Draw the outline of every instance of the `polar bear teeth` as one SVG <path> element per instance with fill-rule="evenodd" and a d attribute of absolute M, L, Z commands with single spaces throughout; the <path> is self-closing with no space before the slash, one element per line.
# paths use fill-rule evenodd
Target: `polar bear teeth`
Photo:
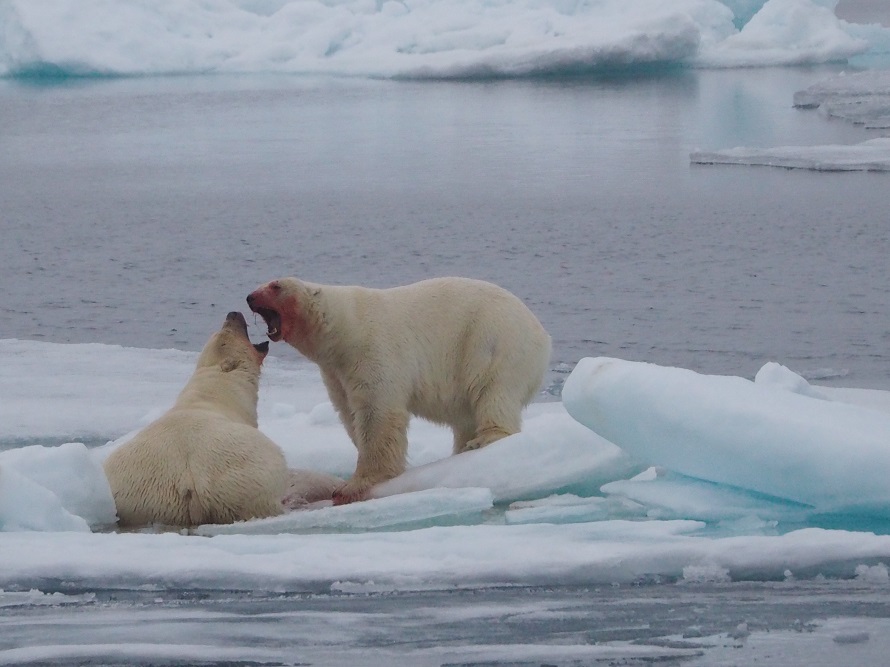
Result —
<path fill-rule="evenodd" d="M 273 336 L 278 334 L 279 333 L 278 329 L 273 327 L 274 328 L 269 328 L 268 333 L 268 335 Z"/>

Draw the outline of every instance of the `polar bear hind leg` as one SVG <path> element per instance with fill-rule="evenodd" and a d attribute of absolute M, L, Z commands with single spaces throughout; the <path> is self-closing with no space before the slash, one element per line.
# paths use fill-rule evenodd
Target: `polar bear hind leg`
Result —
<path fill-rule="evenodd" d="M 466 446 L 468 442 L 476 437 L 476 427 L 474 422 L 465 423 L 452 425 L 452 430 L 454 435 L 453 446 L 453 454 L 458 454 L 467 450 Z"/>
<path fill-rule="evenodd" d="M 454 454 L 479 449 L 508 436 L 519 432 L 522 427 L 522 411 L 535 395 L 539 380 L 530 386 L 523 357 L 524 350 L 514 348 L 509 354 L 487 356 L 482 364 L 477 356 L 474 366 L 478 369 L 467 384 L 469 388 L 469 413 L 472 419 L 472 428 L 462 425 L 455 429 Z M 478 345 L 482 350 L 494 346 Z"/>
<path fill-rule="evenodd" d="M 474 437 L 466 441 L 461 450 L 466 451 L 482 448 L 505 437 L 519 432 L 521 428 L 521 420 L 522 404 L 508 396 L 503 396 L 497 389 L 488 389 L 478 398 L 474 408 L 475 424 Z"/>
<path fill-rule="evenodd" d="M 507 436 L 517 433 L 521 428 L 521 414 L 524 406 L 528 401 L 518 395 L 522 390 L 515 385 L 504 381 L 508 379 L 489 374 L 493 378 L 487 381 L 480 379 L 471 384 L 472 389 L 466 415 L 470 418 L 452 424 L 455 438 L 453 450 L 454 454 L 481 448 Z"/>

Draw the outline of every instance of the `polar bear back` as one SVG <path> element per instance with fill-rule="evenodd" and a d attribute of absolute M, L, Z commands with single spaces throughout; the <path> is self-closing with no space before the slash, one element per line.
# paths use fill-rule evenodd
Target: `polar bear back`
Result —
<path fill-rule="evenodd" d="M 111 454 L 104 466 L 115 496 L 121 526 L 145 525 L 153 523 L 183 526 L 207 523 L 229 523 L 249 517 L 271 516 L 281 512 L 280 500 L 287 486 L 287 468 L 282 452 L 272 441 L 251 426 L 229 420 L 212 411 L 196 409 L 173 409 Z"/>
<path fill-rule="evenodd" d="M 467 411 L 466 402 L 472 403 L 492 382 L 496 382 L 500 391 L 514 393 L 516 401 L 524 406 L 533 398 L 549 363 L 551 345 L 549 336 L 535 316 L 517 296 L 491 283 L 465 278 L 452 277 L 431 279 L 404 286 L 386 289 L 355 287 L 324 287 L 330 294 L 325 307 L 330 327 L 353 340 L 337 348 L 356 350 L 357 356 L 345 363 L 382 363 L 388 366 L 377 370 L 387 378 L 394 402 L 407 401 L 409 411 L 432 420 L 450 422 Z"/>

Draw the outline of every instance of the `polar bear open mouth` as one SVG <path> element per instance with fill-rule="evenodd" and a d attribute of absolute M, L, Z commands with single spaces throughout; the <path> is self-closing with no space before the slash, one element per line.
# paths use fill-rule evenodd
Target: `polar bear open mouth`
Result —
<path fill-rule="evenodd" d="M 261 316 L 266 323 L 267 327 L 267 335 L 270 340 L 274 342 L 281 340 L 281 315 L 275 310 L 270 308 L 260 307 L 252 307 L 252 311 Z"/>

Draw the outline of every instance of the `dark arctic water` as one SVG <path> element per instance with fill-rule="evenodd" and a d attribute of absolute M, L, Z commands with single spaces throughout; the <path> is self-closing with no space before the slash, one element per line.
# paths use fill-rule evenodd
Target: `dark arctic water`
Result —
<path fill-rule="evenodd" d="M 0 81 L 1 338 L 199 349 L 228 309 L 246 309 L 243 298 L 256 284 L 283 274 L 320 282 L 390 286 L 438 275 L 468 275 L 496 282 L 515 292 L 537 313 L 554 338 L 553 384 L 581 357 L 603 355 L 752 377 L 765 361 L 779 361 L 816 382 L 890 388 L 887 174 L 819 173 L 752 167 L 689 166 L 689 151 L 730 147 L 854 143 L 875 135 L 863 129 L 791 106 L 793 93 L 838 71 L 823 67 L 798 69 L 638 72 L 595 78 L 441 83 L 219 76 L 42 82 Z M 280 345 L 273 353 L 296 358 L 296 352 Z"/>
<path fill-rule="evenodd" d="M 580 588 L 529 588 L 361 595 L 346 595 L 217 591 L 94 591 L 39 605 L 17 604 L 13 596 L 0 607 L 0 664 L 33 665 L 139 665 L 245 667 L 255 665 L 301 665 L 323 667 L 647 667 L 703 667 L 757 665 L 772 667 L 876 667 L 885 664 L 890 642 L 890 599 L 884 590 L 854 582 L 674 584 Z"/>

